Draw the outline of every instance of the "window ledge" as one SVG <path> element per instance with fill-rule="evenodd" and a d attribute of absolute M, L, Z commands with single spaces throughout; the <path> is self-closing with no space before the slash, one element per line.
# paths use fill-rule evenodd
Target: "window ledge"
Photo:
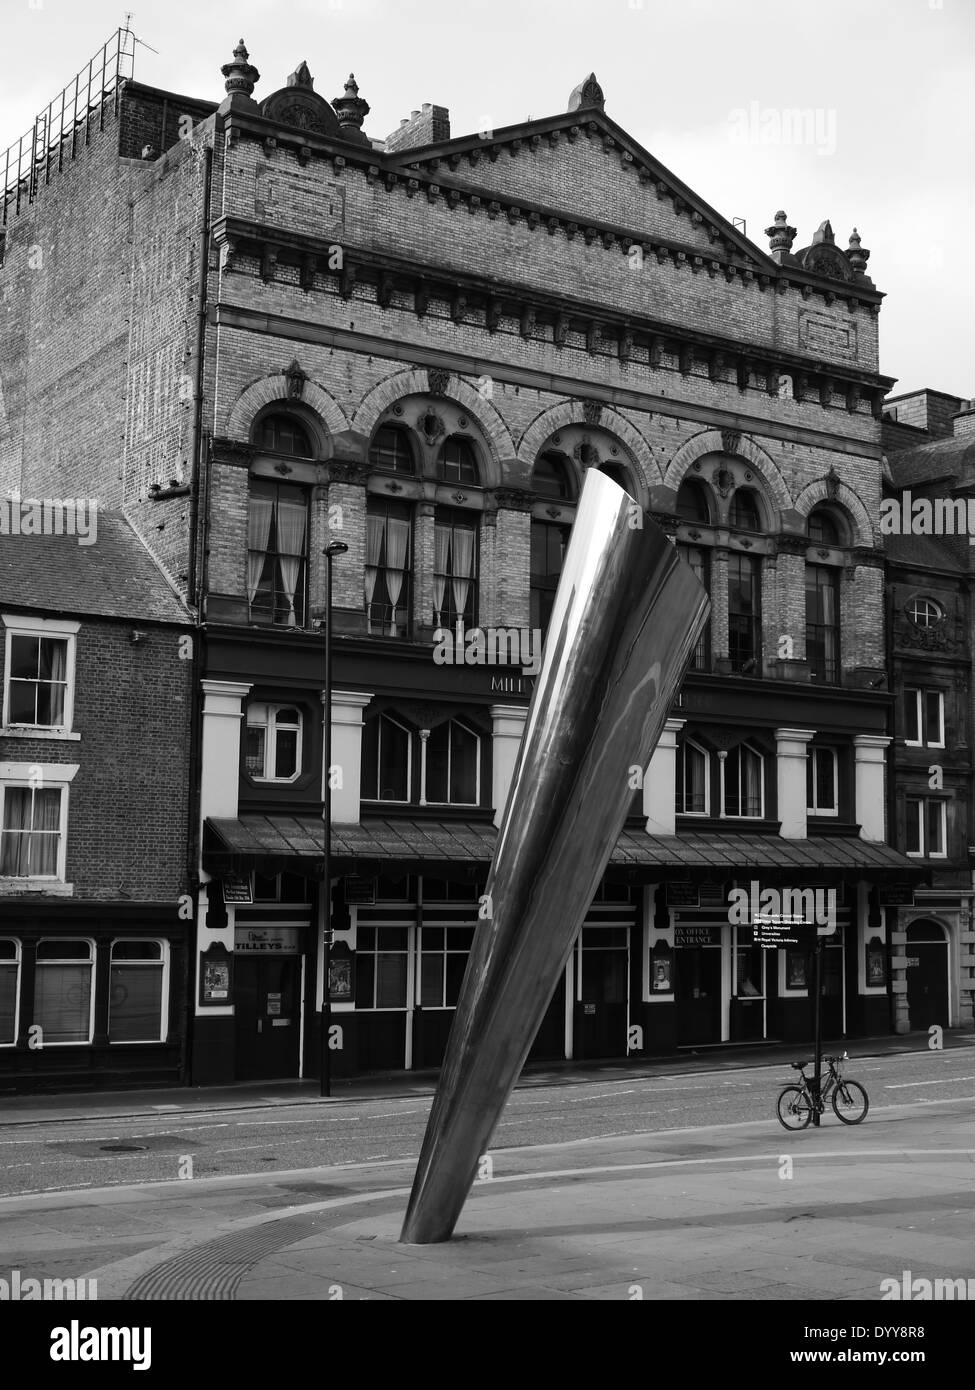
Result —
<path fill-rule="evenodd" d="M 13 727 L 1 726 L 0 731 L 0 737 L 5 738 L 28 740 L 81 741 L 81 732 L 72 732 L 55 729 L 41 728 L 26 728 L 21 726 Z"/>
<path fill-rule="evenodd" d="M 68 897 L 74 895 L 74 884 L 36 879 L 14 878 L 0 878 L 0 896 L 7 897 L 40 895 L 46 897 Z"/>

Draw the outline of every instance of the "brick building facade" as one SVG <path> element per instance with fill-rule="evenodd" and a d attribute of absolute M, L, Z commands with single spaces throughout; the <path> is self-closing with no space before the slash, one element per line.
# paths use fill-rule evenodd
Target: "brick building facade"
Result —
<path fill-rule="evenodd" d="M 363 133 L 368 108 L 352 77 L 331 104 L 318 95 L 304 63 L 268 98 L 253 97 L 259 76 L 241 43 L 224 69 L 227 97 L 218 105 L 125 83 L 88 148 L 6 224 L 7 326 L 0 357 L 8 429 L 0 435 L 0 482 L 43 493 L 70 475 L 129 516 L 200 620 L 199 798 L 191 841 L 200 840 L 193 1078 L 315 1073 L 321 993 L 322 640 L 326 543 L 349 547 L 334 563 L 333 770 L 336 1067 L 346 1070 L 438 1064 L 532 688 L 526 662 L 438 664 L 432 657 L 443 629 L 543 630 L 585 469 L 600 466 L 666 528 L 712 594 L 712 619 L 536 1044 L 536 1057 L 613 1055 L 810 1034 L 806 958 L 763 954 L 727 914 L 733 884 L 837 889 L 837 926 L 825 950 L 829 1032 L 860 1035 L 893 1027 L 892 944 L 878 882 L 920 878 L 919 865 L 889 848 L 887 752 L 893 734 L 883 597 L 881 408 L 891 382 L 877 371 L 879 304 L 857 233 L 842 250 L 826 221 L 803 248 L 780 212 L 761 251 L 611 120 L 594 76 L 573 91 L 565 112 L 491 132 L 451 137 L 447 111 L 427 104 L 384 141 Z M 33 249 L 67 247 L 76 261 L 31 269 Z M 90 290 L 75 268 L 92 259 Z"/>
<path fill-rule="evenodd" d="M 0 735 L 0 1090 L 177 1081 L 186 1074 L 187 966 L 193 944 L 187 832 L 194 638 L 191 617 L 124 517 L 99 512 L 91 539 L 81 545 L 74 535 L 0 535 L 0 686 L 4 695 Z"/>

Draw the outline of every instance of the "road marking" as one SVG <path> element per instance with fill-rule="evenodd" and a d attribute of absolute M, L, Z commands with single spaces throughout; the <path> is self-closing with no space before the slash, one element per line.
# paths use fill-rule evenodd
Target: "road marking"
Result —
<path fill-rule="evenodd" d="M 923 1086 L 951 1084 L 975 1080 L 975 1076 L 967 1076 L 963 1077 L 951 1077 L 942 1079 L 921 1081 L 909 1083 L 903 1083 L 887 1084 L 883 1089 L 896 1089 L 911 1088 Z"/>

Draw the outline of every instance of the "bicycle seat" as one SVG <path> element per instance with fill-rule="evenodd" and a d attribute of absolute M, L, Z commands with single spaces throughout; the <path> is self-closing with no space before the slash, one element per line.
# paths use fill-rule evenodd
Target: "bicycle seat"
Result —
<path fill-rule="evenodd" d="M 793 1062 L 789 1065 L 794 1069 L 798 1070 L 802 1070 L 806 1065 L 812 1065 L 811 1061 L 805 1061 L 801 1062 Z"/>

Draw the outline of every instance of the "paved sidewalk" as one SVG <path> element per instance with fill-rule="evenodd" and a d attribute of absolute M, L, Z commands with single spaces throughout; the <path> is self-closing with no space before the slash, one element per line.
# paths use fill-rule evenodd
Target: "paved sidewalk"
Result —
<path fill-rule="evenodd" d="M 970 1101 L 949 1106 L 902 1106 L 853 1129 L 833 1122 L 816 1131 L 785 1135 L 772 1120 L 493 1151 L 491 1176 L 474 1184 L 453 1240 L 425 1248 L 398 1244 L 414 1163 L 400 1161 L 281 1173 L 255 1179 L 214 1179 L 36 1198 L 0 1202 L 5 1235 L 22 1268 L 40 1268 L 43 1248 L 64 1244 L 75 1225 L 123 1232 L 130 1246 L 86 1273 L 97 1279 L 99 1300 L 351 1300 L 881 1300 L 887 1278 L 975 1279 L 975 1132 Z"/>
<path fill-rule="evenodd" d="M 318 1080 L 248 1082 L 216 1087 L 172 1087 L 0 1095 L 0 1126 L 125 1117 L 131 1118 L 219 1110 L 246 1110 L 286 1104 L 331 1105 L 362 1101 L 407 1099 L 434 1094 L 438 1077 L 437 1071 L 398 1072 L 333 1081 L 331 1098 L 320 1098 Z M 757 1067 L 780 1067 L 795 1059 L 812 1055 L 811 1047 L 802 1044 L 747 1046 L 715 1046 L 658 1058 L 555 1063 L 526 1067 L 518 1087 L 583 1084 L 597 1079 L 602 1083 L 659 1075 L 706 1073 Z M 824 1052 L 848 1050 L 852 1059 L 926 1051 L 928 1043 L 927 1032 L 824 1043 Z M 975 1031 L 953 1030 L 944 1032 L 944 1049 L 975 1047 Z"/>

